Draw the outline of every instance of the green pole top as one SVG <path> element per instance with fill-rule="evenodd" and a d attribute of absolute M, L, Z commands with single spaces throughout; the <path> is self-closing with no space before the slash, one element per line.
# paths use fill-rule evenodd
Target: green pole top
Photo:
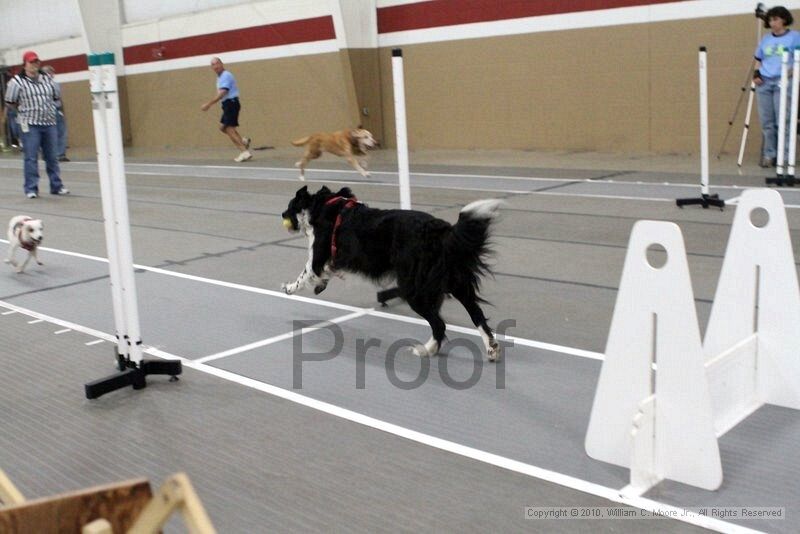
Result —
<path fill-rule="evenodd" d="M 91 66 L 113 65 L 115 62 L 114 58 L 114 54 L 110 52 L 103 52 L 105 53 L 87 54 L 88 66 L 93 67 Z"/>

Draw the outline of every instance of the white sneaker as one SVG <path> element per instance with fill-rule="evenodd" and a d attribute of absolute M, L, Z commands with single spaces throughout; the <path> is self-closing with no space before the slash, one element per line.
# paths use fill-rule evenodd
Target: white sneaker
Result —
<path fill-rule="evenodd" d="M 247 150 L 246 150 L 242 152 L 233 160 L 236 162 L 243 162 L 251 159 L 252 158 L 252 154 Z"/>

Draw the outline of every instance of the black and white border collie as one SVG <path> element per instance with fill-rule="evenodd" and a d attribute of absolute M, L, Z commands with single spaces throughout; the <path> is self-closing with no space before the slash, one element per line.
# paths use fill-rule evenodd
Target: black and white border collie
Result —
<path fill-rule="evenodd" d="M 463 208 L 455 225 L 421 211 L 393 209 L 387 210 L 371 208 L 357 200 L 348 187 L 334 193 L 325 186 L 312 195 L 304 185 L 296 194 L 282 215 L 284 224 L 290 232 L 303 232 L 308 238 L 308 261 L 295 281 L 282 284 L 282 288 L 288 295 L 306 287 L 313 288 L 316 295 L 324 291 L 332 274 L 340 271 L 360 274 L 376 282 L 395 278 L 399 296 L 408 302 L 411 308 L 431 325 L 432 337 L 428 342 L 413 349 L 416 354 L 423 357 L 437 354 L 445 339 L 445 323 L 439 313 L 445 295 L 449 293 L 465 307 L 482 338 L 488 359 L 495 362 L 500 356 L 499 346 L 479 304 L 485 301 L 478 294 L 482 276 L 491 272 L 486 261 L 491 252 L 488 245 L 490 227 L 502 200 L 476 200 Z"/>

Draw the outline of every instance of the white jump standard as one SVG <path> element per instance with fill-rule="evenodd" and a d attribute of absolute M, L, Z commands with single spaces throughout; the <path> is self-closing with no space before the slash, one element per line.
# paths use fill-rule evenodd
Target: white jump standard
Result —
<path fill-rule="evenodd" d="M 682 234 L 673 222 L 639 221 L 633 227 L 585 442 L 586 452 L 593 458 L 630 469 L 630 483 L 624 494 L 641 495 L 665 478 L 709 490 L 719 489 L 723 476 L 718 439 L 766 403 L 800 410 L 800 334 L 796 327 L 800 319 L 800 293 L 788 225 L 781 197 L 777 192 L 763 188 L 744 191 L 737 207 L 705 335 L 702 344 Z M 645 251 L 654 243 L 666 249 L 667 259 L 663 265 L 652 265 Z"/>
<path fill-rule="evenodd" d="M 409 160 L 408 153 L 405 98 L 404 73 L 402 48 L 394 48 L 392 52 L 392 64 L 396 136 L 397 146 L 398 175 L 400 195 L 400 209 L 411 209 Z M 377 301 L 386 308 L 386 302 L 399 296 L 397 287 L 392 287 L 377 292 Z"/>
<path fill-rule="evenodd" d="M 709 185 L 709 159 L 708 134 L 707 69 L 707 54 L 706 47 L 702 46 L 699 50 L 699 81 L 700 115 L 701 157 L 701 196 L 698 198 L 691 198 L 677 199 L 676 203 L 679 208 L 688 205 L 700 204 L 706 210 L 710 205 L 718 207 L 722 210 L 725 204 L 723 200 L 719 199 L 717 194 L 710 194 Z"/>
<path fill-rule="evenodd" d="M 88 54 L 94 124 L 102 202 L 117 341 L 116 355 L 119 372 L 111 376 L 85 384 L 86 398 L 92 399 L 129 385 L 136 389 L 146 388 L 146 374 L 161 374 L 170 375 L 174 381 L 183 369 L 180 361 L 142 360 L 142 346 L 133 266 L 124 160 L 117 88 L 117 79 L 113 53 Z"/>
<path fill-rule="evenodd" d="M 780 89 L 780 100 L 779 111 L 776 170 L 776 176 L 772 178 L 768 177 L 765 181 L 767 185 L 786 186 L 792 187 L 796 184 L 795 172 L 798 106 L 798 92 L 800 81 L 798 77 L 800 73 L 800 50 L 795 50 L 793 54 L 790 121 L 787 121 L 786 97 L 788 92 L 788 67 L 789 53 L 785 51 L 782 57 Z M 786 143 L 786 127 L 790 127 L 789 134 L 788 162 L 785 161 Z"/>

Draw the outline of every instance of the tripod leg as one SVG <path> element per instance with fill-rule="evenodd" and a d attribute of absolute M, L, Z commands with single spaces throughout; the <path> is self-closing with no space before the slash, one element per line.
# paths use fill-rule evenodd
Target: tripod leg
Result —
<path fill-rule="evenodd" d="M 740 86 L 741 91 L 732 115 L 728 122 L 728 126 L 724 137 L 717 154 L 716 157 L 719 161 L 724 150 L 732 128 L 738 114 L 744 95 L 747 90 L 748 84 L 751 84 L 752 89 L 752 77 L 755 66 L 755 61 L 753 61 L 748 69 L 747 77 L 741 87 Z"/>
<path fill-rule="evenodd" d="M 749 131 L 749 127 L 752 111 L 753 102 L 755 93 L 755 83 L 751 82 L 746 111 L 745 118 L 738 157 L 737 162 L 738 167 L 742 166 L 743 159 L 747 138 Z"/>

